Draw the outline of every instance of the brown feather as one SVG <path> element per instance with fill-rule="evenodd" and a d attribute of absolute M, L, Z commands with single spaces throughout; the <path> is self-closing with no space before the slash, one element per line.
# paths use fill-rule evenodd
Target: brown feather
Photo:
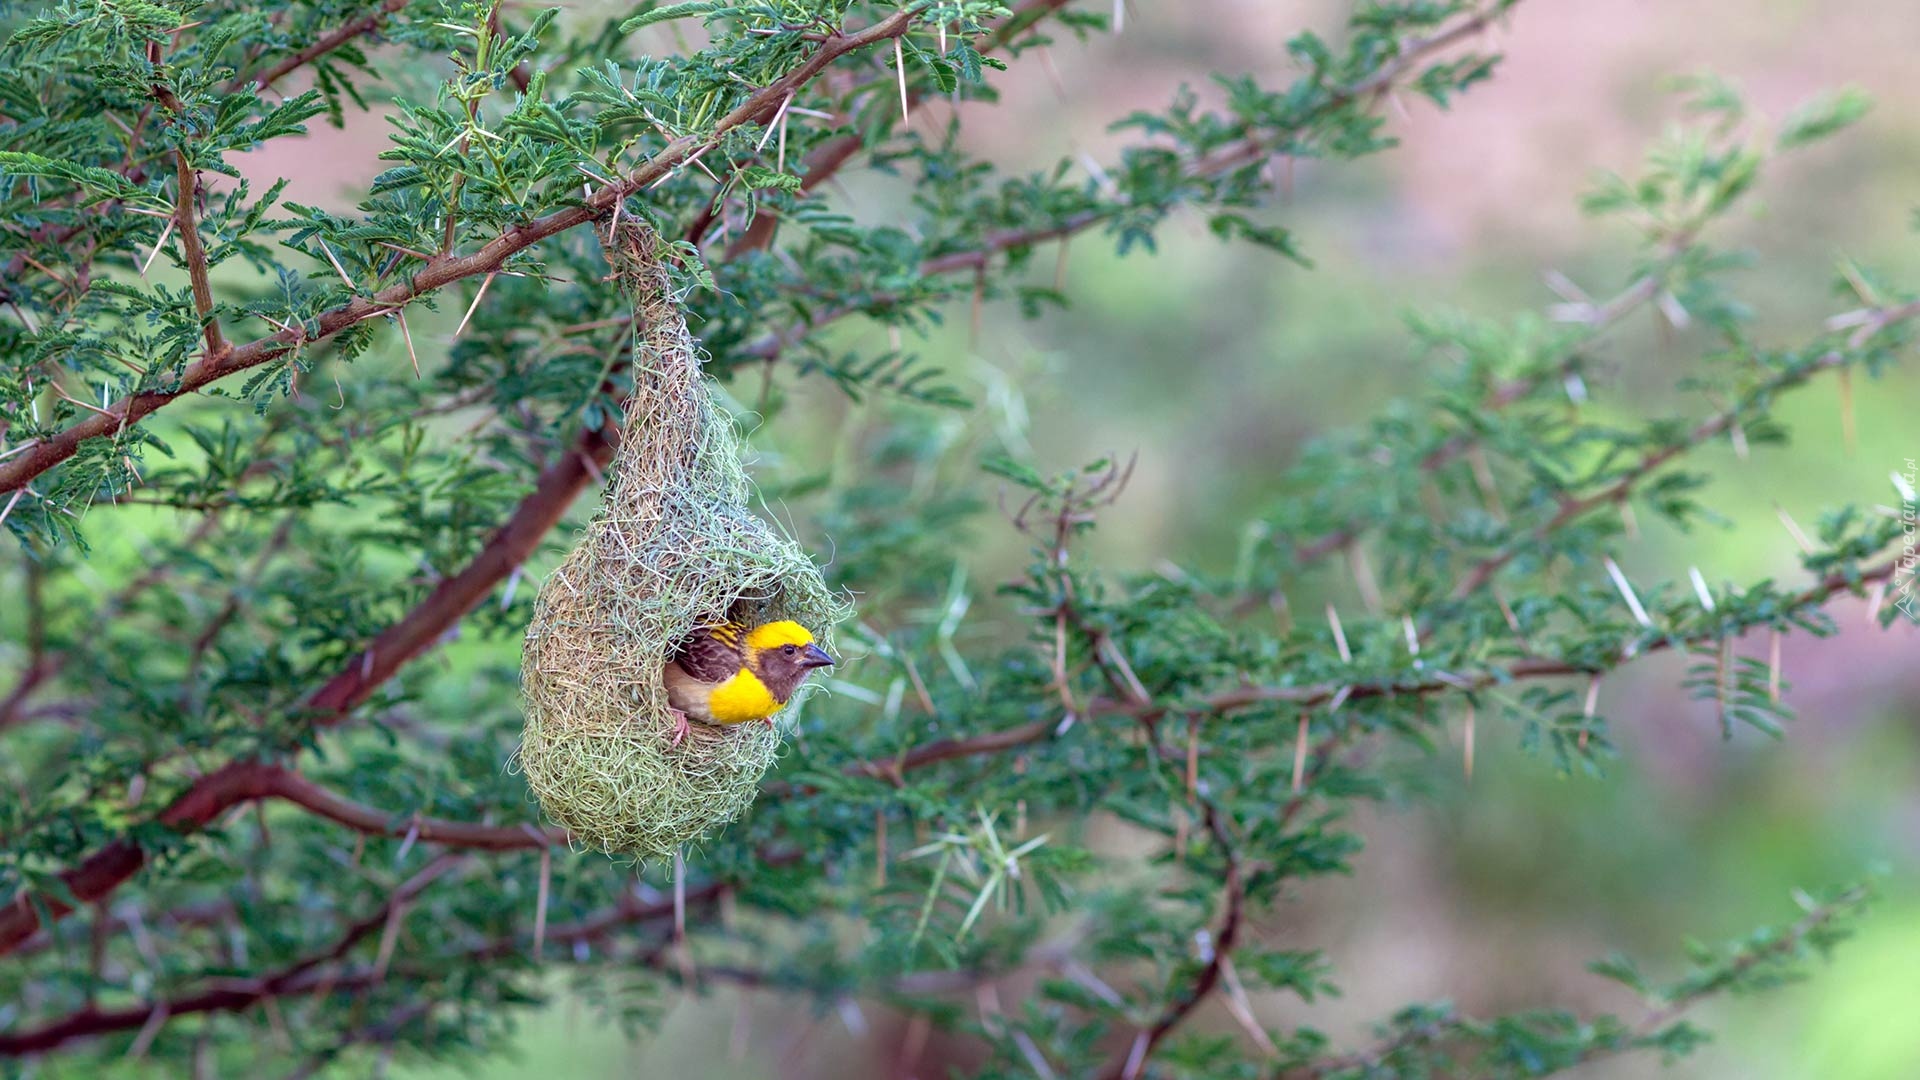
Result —
<path fill-rule="evenodd" d="M 662 668 L 662 681 L 667 692 L 669 704 L 692 720 L 704 723 L 713 723 L 710 694 L 714 684 L 694 678 L 677 663 L 670 662 Z"/>
<path fill-rule="evenodd" d="M 735 675 L 747 662 L 739 643 L 743 629 L 736 624 L 724 623 L 699 629 L 682 641 L 662 671 L 662 680 L 667 692 L 670 706 L 698 722 L 713 723 L 710 695 L 713 688 Z"/>
<path fill-rule="evenodd" d="M 794 692 L 809 674 L 808 670 L 785 663 L 774 657 L 756 657 L 757 662 L 752 664 L 755 674 L 768 689 L 775 699 L 783 704 L 791 699 Z"/>
<path fill-rule="evenodd" d="M 816 667 L 834 662 L 823 651 L 809 643 L 803 651 L 791 643 L 778 648 L 753 649 L 744 644 L 749 628 L 732 621 L 700 629 L 681 642 L 662 672 L 662 680 L 668 694 L 669 704 L 692 720 L 713 723 L 712 691 L 746 669 L 763 685 L 776 703 L 785 704 Z"/>
<path fill-rule="evenodd" d="M 738 645 L 739 633 L 736 627 L 710 627 L 697 631 L 682 642 L 670 662 L 693 679 L 710 684 L 718 684 L 738 672 L 745 664 L 745 655 Z"/>

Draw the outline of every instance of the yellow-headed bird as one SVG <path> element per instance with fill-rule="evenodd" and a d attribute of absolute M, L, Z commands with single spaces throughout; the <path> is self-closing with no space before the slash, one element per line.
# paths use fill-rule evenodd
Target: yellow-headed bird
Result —
<path fill-rule="evenodd" d="M 677 724 L 673 743 L 677 746 L 689 730 L 688 720 L 725 725 L 764 719 L 768 723 L 814 669 L 832 665 L 837 661 L 816 644 L 811 633 L 797 622 L 782 620 L 750 627 L 733 620 L 698 630 L 681 643 L 661 674 Z"/>

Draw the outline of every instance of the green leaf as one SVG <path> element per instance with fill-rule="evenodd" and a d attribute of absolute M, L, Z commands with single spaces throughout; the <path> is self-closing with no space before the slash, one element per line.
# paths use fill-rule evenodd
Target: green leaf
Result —
<path fill-rule="evenodd" d="M 129 201 L 141 200 L 151 205 L 161 205 L 144 189 L 136 186 L 118 173 L 108 169 L 53 160 L 34 153 L 15 151 L 0 151 L 0 175 L 54 179 L 71 183 L 89 193 L 90 197 L 81 204 L 89 205 L 110 199 Z"/>
<path fill-rule="evenodd" d="M 1776 138 L 1776 146 L 1782 150 L 1797 148 L 1837 133 L 1861 119 L 1872 108 L 1872 99 L 1863 91 L 1856 88 L 1847 88 L 1838 92 L 1821 96 L 1801 106 L 1788 116 Z"/>
<path fill-rule="evenodd" d="M 656 23 L 690 17 L 709 15 L 725 7 L 723 3 L 709 2 L 698 2 L 674 3 L 635 15 L 621 23 L 619 29 L 621 33 L 626 34 Z"/>
<path fill-rule="evenodd" d="M 801 190 L 804 181 L 798 176 L 783 173 L 761 166 L 751 166 L 740 171 L 740 181 L 752 190 L 766 190 L 770 189 L 794 192 Z"/>
<path fill-rule="evenodd" d="M 1209 220 L 1209 229 L 1223 240 L 1239 239 L 1277 253 L 1304 267 L 1312 267 L 1312 262 L 1297 248 L 1290 230 L 1280 227 L 1259 225 L 1243 214 L 1230 212 L 1213 215 Z"/>

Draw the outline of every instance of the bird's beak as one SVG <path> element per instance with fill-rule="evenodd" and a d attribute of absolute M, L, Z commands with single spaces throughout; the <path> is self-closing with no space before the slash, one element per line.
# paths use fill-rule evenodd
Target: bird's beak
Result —
<path fill-rule="evenodd" d="M 808 669 L 836 665 L 836 660 L 817 645 L 809 644 L 802 651 L 802 667 Z"/>

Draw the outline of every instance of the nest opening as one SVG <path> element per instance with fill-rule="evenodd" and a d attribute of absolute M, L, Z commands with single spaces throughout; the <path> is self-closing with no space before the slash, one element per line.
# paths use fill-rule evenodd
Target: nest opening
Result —
<path fill-rule="evenodd" d="M 600 239 L 634 308 L 633 391 L 626 408 L 623 439 L 610 464 L 604 502 L 574 549 L 542 585 L 524 645 L 522 674 L 527 717 L 516 762 L 546 814 L 581 843 L 612 854 L 665 858 L 737 817 L 750 805 L 783 740 L 777 727 L 756 723 L 719 727 L 697 724 L 677 747 L 660 672 L 676 645 L 696 629 L 742 609 L 750 620 L 794 619 L 825 640 L 849 612 L 803 549 L 746 508 L 750 494 L 736 428 L 709 393 L 655 234 L 642 223 L 624 217 L 610 234 L 603 225 Z M 809 692 L 804 685 L 775 721 L 782 722 Z"/>

